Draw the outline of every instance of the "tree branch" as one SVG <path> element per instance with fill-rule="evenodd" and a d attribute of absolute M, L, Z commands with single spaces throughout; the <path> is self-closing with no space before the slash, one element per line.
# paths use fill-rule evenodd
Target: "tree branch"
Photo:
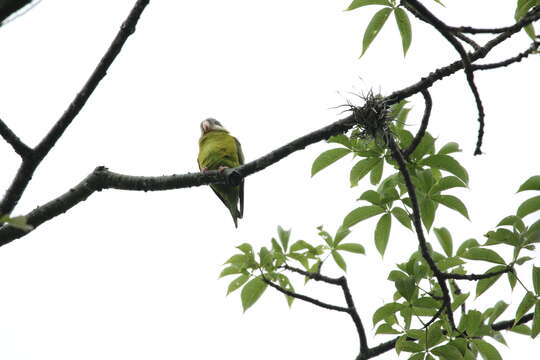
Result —
<path fill-rule="evenodd" d="M 483 139 L 484 129 L 484 116 L 485 118 L 484 108 L 476 85 L 474 79 L 474 73 L 471 64 L 471 60 L 468 54 L 460 43 L 448 28 L 446 24 L 439 19 L 420 3 L 416 0 L 404 0 L 416 9 L 426 21 L 430 23 L 456 50 L 459 54 L 463 63 L 463 68 L 466 75 L 467 81 L 472 92 L 477 106 L 479 127 L 478 140 L 474 154 L 477 155 L 481 154 L 481 147 Z"/>
<path fill-rule="evenodd" d="M 326 309 L 331 310 L 348 313 L 348 309 L 343 307 L 332 305 L 310 297 L 305 295 L 299 294 L 286 289 L 274 283 L 263 276 L 262 278 L 265 283 L 274 288 L 280 292 L 288 296 L 311 303 L 312 304 Z"/>
<path fill-rule="evenodd" d="M 32 151 L 27 145 L 23 143 L 15 133 L 0 119 L 0 136 L 9 144 L 10 144 L 15 152 L 24 159 L 31 155 Z"/>
<path fill-rule="evenodd" d="M 127 39 L 135 30 L 135 27 L 144 9 L 148 4 L 150 0 L 137 0 L 136 2 L 107 51 L 83 87 L 56 123 L 36 147 L 35 147 L 31 158 L 25 158 L 0 204 L 0 214 L 10 214 L 20 199 L 31 179 L 36 169 L 86 103 L 89 98 L 100 82 L 107 73 L 107 71 L 121 50 Z"/>
<path fill-rule="evenodd" d="M 473 70 L 489 70 L 493 69 L 507 66 L 512 64 L 518 62 L 527 57 L 534 52 L 538 51 L 539 45 L 540 47 L 540 42 L 536 41 L 531 44 L 531 45 L 528 49 L 514 57 L 512 57 L 503 61 L 498 62 L 489 64 L 473 64 Z"/>
<path fill-rule="evenodd" d="M 420 215 L 420 211 L 415 189 L 406 166 L 405 161 L 399 148 L 395 142 L 391 134 L 387 133 L 388 146 L 392 152 L 392 156 L 398 164 L 399 170 L 404 179 L 411 203 L 413 212 L 412 217 L 413 222 L 419 243 L 420 248 L 423 258 L 425 259 L 437 280 L 441 288 L 443 295 L 443 306 L 447 309 L 446 313 L 451 326 L 454 330 L 456 328 L 451 307 L 450 293 L 444 277 L 441 271 L 439 270 L 430 254 L 423 231 Z"/>
<path fill-rule="evenodd" d="M 421 91 L 425 101 L 425 108 L 423 117 L 421 123 L 421 125 L 416 135 L 411 143 L 408 148 L 403 151 L 403 157 L 407 158 L 413 153 L 416 148 L 420 143 L 425 134 L 428 124 L 431 112 L 432 106 L 432 100 L 430 95 L 426 88 Z"/>

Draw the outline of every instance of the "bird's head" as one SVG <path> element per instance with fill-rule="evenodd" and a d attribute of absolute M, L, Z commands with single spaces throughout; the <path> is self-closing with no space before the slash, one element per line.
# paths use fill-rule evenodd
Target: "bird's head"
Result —
<path fill-rule="evenodd" d="M 201 133 L 203 135 L 211 131 L 219 130 L 222 131 L 227 131 L 220 122 L 215 119 L 211 118 L 207 118 L 206 120 L 202 121 L 200 125 Z"/>

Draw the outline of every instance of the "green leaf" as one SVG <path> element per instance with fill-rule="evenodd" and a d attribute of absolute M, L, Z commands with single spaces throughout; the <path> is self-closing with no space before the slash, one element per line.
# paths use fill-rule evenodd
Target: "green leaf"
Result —
<path fill-rule="evenodd" d="M 498 301 L 493 308 L 493 312 L 490 314 L 488 324 L 491 325 L 496 321 L 499 316 L 508 308 L 509 304 L 508 304 L 503 301 Z"/>
<path fill-rule="evenodd" d="M 473 260 L 478 260 L 490 262 L 500 264 L 505 264 L 505 263 L 501 256 L 496 252 L 490 249 L 483 248 L 477 247 L 472 247 L 467 250 L 462 256 L 462 257 Z"/>
<path fill-rule="evenodd" d="M 249 257 L 247 255 L 243 254 L 237 254 L 232 256 L 224 263 L 226 264 L 230 264 L 242 266 L 240 265 L 246 265 L 248 261 Z"/>
<path fill-rule="evenodd" d="M 342 158 L 351 152 L 351 150 L 344 148 L 337 148 L 328 150 L 320 154 L 314 161 L 312 165 L 311 172 L 311 176 L 313 176 L 320 171 L 338 160 Z"/>
<path fill-rule="evenodd" d="M 502 358 L 497 349 L 492 345 L 483 340 L 479 339 L 472 339 L 471 341 L 475 344 L 478 350 L 482 356 L 485 360 L 502 360 Z"/>
<path fill-rule="evenodd" d="M 400 334 L 400 331 L 396 330 L 390 325 L 386 323 L 382 323 L 378 328 L 377 327 L 376 334 Z"/>
<path fill-rule="evenodd" d="M 378 251 L 383 256 L 388 243 L 391 227 L 391 218 L 390 214 L 386 213 L 380 218 L 376 226 L 375 233 L 375 244 Z"/>
<path fill-rule="evenodd" d="M 477 282 L 476 291 L 476 297 L 478 297 L 493 285 L 502 275 L 502 272 L 501 274 L 493 276 L 488 278 L 482 279 Z M 486 271 L 486 273 L 492 273 L 498 271 L 504 270 L 505 266 L 500 265 L 492 268 Z"/>
<path fill-rule="evenodd" d="M 515 319 L 514 321 L 514 325 L 518 323 L 519 321 L 535 303 L 536 300 L 534 294 L 530 292 L 527 292 L 520 303 L 516 311 Z"/>
<path fill-rule="evenodd" d="M 540 296 L 540 267 L 533 266 L 532 273 L 533 284 L 536 296 Z"/>
<path fill-rule="evenodd" d="M 459 360 L 463 359 L 463 357 L 460 351 L 455 347 L 451 345 L 447 344 L 435 348 L 430 351 L 437 356 L 442 360 Z"/>
<path fill-rule="evenodd" d="M 230 275 L 242 273 L 240 267 L 234 265 L 230 265 L 232 266 L 227 267 L 220 272 L 219 278 Z"/>
<path fill-rule="evenodd" d="M 427 198 L 420 202 L 420 213 L 422 221 L 422 222 L 428 231 L 431 227 L 434 221 L 436 208 L 435 207 L 435 203 L 431 200 Z"/>
<path fill-rule="evenodd" d="M 288 231 L 284 230 L 281 226 L 278 226 L 278 235 L 284 252 L 287 252 L 288 248 L 289 239 L 290 237 L 291 229 L 287 230 Z"/>
<path fill-rule="evenodd" d="M 434 232 L 441 246 L 448 257 L 452 257 L 453 245 L 452 238 L 450 233 L 446 228 L 442 227 L 443 228 L 434 228 Z"/>
<path fill-rule="evenodd" d="M 256 277 L 251 280 L 242 288 L 241 295 L 241 299 L 244 312 L 254 304 L 261 296 L 267 288 L 267 284 L 259 277 Z"/>
<path fill-rule="evenodd" d="M 460 187 L 467 187 L 467 186 L 462 180 L 457 177 L 453 176 L 449 176 L 441 178 L 438 182 L 434 184 L 434 185 L 431 190 L 431 193 L 435 193 L 439 192 L 453 188 Z"/>
<path fill-rule="evenodd" d="M 248 255 L 253 252 L 253 250 L 251 244 L 247 243 L 244 243 L 236 247 L 237 249 L 241 250 L 244 254 Z"/>
<path fill-rule="evenodd" d="M 519 188 L 517 192 L 520 192 L 530 190 L 535 190 L 540 191 L 540 176 L 536 175 L 531 177 L 522 184 Z"/>
<path fill-rule="evenodd" d="M 392 215 L 404 226 L 411 230 L 412 230 L 411 220 L 408 213 L 402 208 L 400 207 L 394 207 L 391 211 Z"/>
<path fill-rule="evenodd" d="M 243 285 L 249 280 L 250 276 L 251 275 L 245 274 L 244 274 L 240 276 L 231 281 L 231 282 L 228 287 L 227 291 L 227 295 L 228 295 L 239 288 Z"/>
<path fill-rule="evenodd" d="M 463 293 L 454 296 L 454 300 L 452 304 L 451 305 L 452 311 L 454 311 L 458 308 L 466 301 L 469 296 L 469 293 Z"/>
<path fill-rule="evenodd" d="M 531 337 L 534 339 L 540 332 L 540 302 L 537 301 L 533 317 L 533 321 L 531 331 Z"/>
<path fill-rule="evenodd" d="M 351 170 L 350 175 L 350 179 L 351 187 L 357 186 L 359 181 L 372 170 L 380 159 L 375 157 L 372 157 L 361 160 L 355 164 Z"/>
<path fill-rule="evenodd" d="M 384 164 L 384 160 L 382 158 L 378 158 L 378 162 L 375 165 L 371 171 L 370 176 L 370 181 L 372 185 L 376 185 L 380 182 L 382 177 Z"/>
<path fill-rule="evenodd" d="M 403 9 L 399 8 L 395 8 L 394 11 L 395 18 L 400 34 L 402 41 L 403 52 L 405 56 L 411 43 L 412 39 L 412 33 L 410 21 L 407 14 Z"/>
<path fill-rule="evenodd" d="M 343 223 L 344 228 L 348 228 L 362 221 L 377 215 L 383 213 L 385 210 L 379 206 L 374 205 L 370 206 L 364 206 L 357 208 L 352 211 L 344 218 Z"/>
<path fill-rule="evenodd" d="M 522 220 L 522 219 L 516 216 L 512 215 L 511 215 L 502 219 L 497 225 L 497 227 L 504 226 L 512 226 L 519 230 L 519 231 L 523 231 L 525 229 L 525 225 Z"/>
<path fill-rule="evenodd" d="M 357 199 L 360 200 L 364 200 L 369 202 L 375 205 L 380 205 L 382 202 L 381 195 L 377 192 L 373 190 L 367 190 Z"/>
<path fill-rule="evenodd" d="M 439 156 L 440 155 L 446 155 L 451 153 L 460 152 L 461 152 L 461 149 L 459 148 L 459 144 L 455 142 L 450 142 L 446 144 L 438 151 Z"/>
<path fill-rule="evenodd" d="M 363 41 L 363 48 L 361 56 L 363 55 L 382 28 L 391 12 L 392 12 L 392 8 L 386 7 L 386 8 L 379 10 L 373 17 L 368 25 L 364 34 Z"/>
<path fill-rule="evenodd" d="M 428 166 L 449 172 L 461 179 L 465 184 L 468 184 L 468 174 L 465 168 L 457 161 L 452 157 L 448 155 L 444 155 L 436 154 L 424 159 L 419 162 L 419 165 L 424 165 Z"/>
<path fill-rule="evenodd" d="M 529 336 L 531 335 L 531 331 L 529 327 L 528 326 L 524 324 L 520 324 L 520 325 L 515 326 L 508 330 L 523 335 Z"/>
<path fill-rule="evenodd" d="M 270 266 L 272 262 L 273 258 L 272 254 L 271 253 L 266 247 L 262 247 L 259 253 L 260 265 L 264 267 L 266 266 Z"/>
<path fill-rule="evenodd" d="M 335 251 L 332 251 L 331 253 L 333 258 L 336 263 L 342 270 L 346 272 L 346 263 L 344 259 L 339 252 Z"/>
<path fill-rule="evenodd" d="M 540 195 L 529 199 L 523 202 L 519 207 L 517 211 L 517 215 L 521 218 L 525 217 L 525 216 L 534 212 L 540 210 Z"/>
<path fill-rule="evenodd" d="M 337 250 L 341 250 L 359 254 L 365 254 L 365 250 L 363 246 L 361 244 L 353 243 L 342 243 L 344 244 L 339 244 L 336 248 Z"/>
<path fill-rule="evenodd" d="M 396 288 L 401 295 L 410 303 L 412 299 L 416 289 L 416 284 L 414 278 L 408 277 L 407 278 L 401 279 L 396 280 L 395 283 Z"/>
<path fill-rule="evenodd" d="M 292 292 L 294 292 L 294 289 L 288 278 L 288 277 L 283 274 L 278 274 L 278 277 L 279 285 L 283 288 Z M 286 300 L 289 307 L 291 307 L 294 300 L 294 297 L 286 295 L 285 296 Z"/>
<path fill-rule="evenodd" d="M 377 309 L 373 315 L 373 323 L 374 325 L 378 323 L 380 321 L 386 318 L 387 318 L 403 308 L 403 305 L 398 303 L 392 302 L 394 303 L 388 303 Z"/>
<path fill-rule="evenodd" d="M 449 208 L 458 212 L 468 219 L 470 220 L 469 218 L 467 209 L 463 202 L 458 198 L 454 196 L 450 195 L 433 195 L 432 198 L 435 201 Z"/>
<path fill-rule="evenodd" d="M 384 5 L 390 7 L 392 6 L 390 2 L 387 0 L 354 0 L 349 6 L 346 10 L 348 11 L 353 10 L 357 8 L 369 5 Z"/>
<path fill-rule="evenodd" d="M 314 247 L 310 244 L 303 240 L 298 240 L 292 244 L 290 248 L 290 252 L 297 252 L 300 250 L 301 250 L 305 249 L 313 251 L 314 249 Z"/>
<path fill-rule="evenodd" d="M 347 148 L 351 148 L 351 142 L 349 138 L 346 135 L 342 134 L 337 134 L 339 135 L 331 136 L 327 141 L 327 143 L 335 143 L 340 144 Z"/>
<path fill-rule="evenodd" d="M 476 310 L 471 310 L 467 313 L 465 321 L 465 327 L 468 336 L 475 336 L 477 333 L 482 323 L 482 313 Z"/>
<path fill-rule="evenodd" d="M 339 244 L 344 238 L 348 236 L 351 232 L 348 228 L 341 226 L 340 226 L 336 232 L 335 236 L 334 237 L 334 244 Z"/>
<path fill-rule="evenodd" d="M 518 5 L 516 9 L 515 16 L 515 21 L 519 20 L 524 17 L 527 13 L 533 6 L 538 5 L 538 0 L 527 0 L 523 1 L 518 1 Z M 525 31 L 532 40 L 535 40 L 535 32 L 534 28 L 532 24 L 528 24 L 524 29 Z"/>
<path fill-rule="evenodd" d="M 476 239 L 471 238 L 463 242 L 459 247 L 456 253 L 457 256 L 463 256 L 463 255 L 469 248 L 476 247 L 480 246 L 480 245 Z"/>

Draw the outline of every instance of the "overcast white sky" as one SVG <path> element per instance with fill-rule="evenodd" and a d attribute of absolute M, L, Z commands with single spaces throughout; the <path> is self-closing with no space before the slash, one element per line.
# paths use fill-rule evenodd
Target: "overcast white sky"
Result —
<path fill-rule="evenodd" d="M 349 157 L 311 179 L 309 172 L 313 159 L 330 145 L 320 144 L 296 153 L 268 169 L 247 179 L 245 215 L 236 231 L 227 211 L 207 187 L 156 193 L 103 191 L 27 236 L 0 249 L 0 358 L 13 360 L 234 358 L 239 359 L 353 359 L 358 349 L 357 336 L 349 317 L 298 302 L 288 309 L 282 295 L 268 289 L 259 303 L 243 315 L 238 293 L 224 297 L 229 280 L 216 280 L 223 262 L 234 253 L 234 247 L 247 241 L 257 246 L 268 245 L 277 225 L 293 229 L 292 238 L 314 240 L 318 224 L 333 232 L 369 184 L 349 189 L 348 172 L 353 163 Z M 386 94 L 411 84 L 437 68 L 458 58 L 437 32 L 413 20 L 413 43 L 405 61 L 392 17 L 363 59 L 359 59 L 363 31 L 376 8 L 344 13 L 347 1 L 152 1 L 144 13 L 136 31 L 85 108 L 39 168 L 14 214 L 25 213 L 69 189 L 100 164 L 114 171 L 136 175 L 155 175 L 195 172 L 200 120 L 210 116 L 217 118 L 242 142 L 246 160 L 254 159 L 299 136 L 335 121 L 340 115 L 331 108 L 356 98 L 349 93 L 377 89 Z M 485 156 L 472 157 L 477 130 L 475 103 L 461 73 L 432 87 L 434 106 L 429 131 L 443 142 L 457 140 L 465 151 L 458 156 L 471 173 L 470 189 L 453 192 L 467 201 L 472 223 L 444 209 L 434 226 L 448 226 L 457 242 L 472 237 L 479 239 L 530 194 L 514 194 L 520 184 L 531 175 L 540 174 L 538 158 L 538 57 L 508 68 L 475 75 L 486 109 Z M 25 15 L 1 28 L 0 116 L 27 144 L 35 145 L 65 109 L 98 62 L 135 0 L 45 0 Z M 351 239 L 365 245 L 369 256 L 348 256 L 349 281 L 360 313 L 368 331 L 371 347 L 391 338 L 373 335 L 370 318 L 375 309 L 391 299 L 394 284 L 385 281 L 388 272 L 417 245 L 413 233 L 394 231 L 383 262 L 373 245 L 373 221 L 355 227 Z M 452 25 L 498 26 L 511 24 L 515 1 L 447 1 L 448 8 L 430 6 Z M 540 346 L 526 337 L 507 335 L 510 348 L 497 346 L 507 358 L 536 359 Z M 18 157 L 0 140 L 1 171 L 0 188 L 7 187 L 18 165 Z M 524 293 L 517 287 L 513 297 L 505 282 L 479 299 L 478 307 L 494 303 L 498 297 L 516 305 Z M 492 60 L 501 60 L 527 48 L 530 40 L 521 33 L 493 54 Z M 341 305 L 340 293 L 315 283 L 303 288 L 298 278 L 297 290 Z M 423 108 L 421 98 L 415 96 L 410 123 L 418 124 Z M 389 352 L 380 359 L 394 359 L 396 352 Z M 337 269 L 327 266 L 330 275 L 339 275 Z M 500 318 L 513 318 L 513 310 Z"/>

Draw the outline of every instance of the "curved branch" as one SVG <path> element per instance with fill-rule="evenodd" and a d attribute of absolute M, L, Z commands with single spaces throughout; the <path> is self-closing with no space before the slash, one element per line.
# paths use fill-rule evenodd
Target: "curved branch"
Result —
<path fill-rule="evenodd" d="M 471 60 L 468 54 L 460 43 L 448 28 L 448 26 L 434 15 L 417 0 L 404 0 L 414 7 L 421 15 L 428 22 L 454 47 L 459 54 L 463 63 L 463 68 L 466 75 L 467 81 L 475 99 L 478 112 L 479 131 L 477 144 L 474 154 L 477 155 L 481 154 L 481 147 L 483 139 L 484 129 L 484 116 L 485 118 L 484 108 L 481 100 L 480 95 L 474 80 L 474 73 L 471 64 Z"/>
<path fill-rule="evenodd" d="M 537 51 L 540 46 L 540 42 L 536 41 L 531 44 L 531 45 L 528 49 L 522 52 L 516 56 L 510 58 L 499 62 L 488 64 L 473 64 L 473 70 L 489 70 L 498 68 L 508 66 L 514 63 L 519 62 L 533 53 Z"/>
<path fill-rule="evenodd" d="M 263 276 L 262 278 L 265 283 L 274 288 L 280 292 L 288 296 L 301 300 L 305 301 L 312 304 L 326 309 L 331 310 L 348 313 L 348 309 L 343 307 L 332 305 L 310 297 L 305 295 L 299 294 L 288 290 L 274 283 Z"/>
<path fill-rule="evenodd" d="M 416 135 L 411 143 L 408 148 L 403 151 L 403 157 L 407 158 L 413 153 L 416 148 L 420 143 L 425 134 L 428 124 L 431 113 L 432 105 L 432 100 L 430 95 L 426 88 L 421 91 L 425 101 L 425 108 L 423 117 L 421 123 L 421 125 Z"/>
<path fill-rule="evenodd" d="M 34 149 L 31 157 L 25 158 L 0 204 L 0 214 L 10 214 L 17 204 L 30 181 L 36 169 L 64 132 L 78 114 L 100 82 L 107 73 L 107 71 L 121 50 L 130 35 L 134 33 L 136 25 L 143 11 L 148 4 L 150 0 L 137 0 L 134 6 L 125 20 L 116 36 L 90 77 L 60 118 L 40 142 Z"/>

